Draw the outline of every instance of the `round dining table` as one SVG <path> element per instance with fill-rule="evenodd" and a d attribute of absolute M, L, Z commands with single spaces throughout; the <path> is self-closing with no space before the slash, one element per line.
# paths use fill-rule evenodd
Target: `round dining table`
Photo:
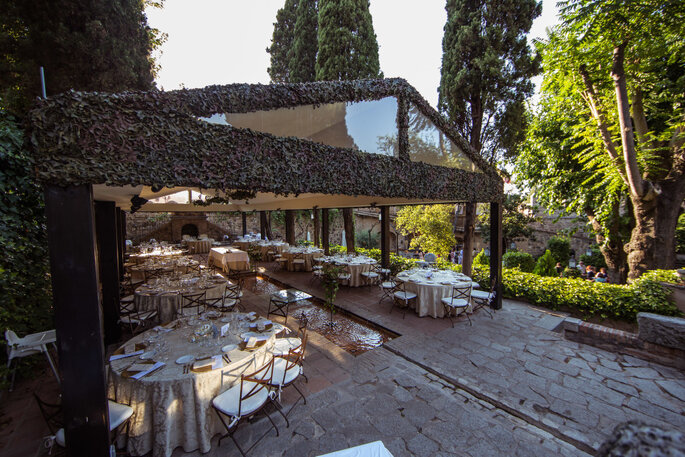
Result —
<path fill-rule="evenodd" d="M 399 273 L 396 277 L 398 281 L 404 282 L 406 291 L 415 293 L 417 296 L 414 307 L 416 312 L 420 317 L 429 316 L 436 318 L 442 318 L 445 314 L 442 302 L 442 298 L 451 296 L 453 287 L 460 285 L 473 285 L 472 279 L 467 276 L 452 270 L 424 269 L 413 269 Z M 468 305 L 467 312 L 471 312 L 472 305 Z"/>
<path fill-rule="evenodd" d="M 288 261 L 286 266 L 288 271 L 295 271 L 295 265 L 293 264 L 293 260 L 301 255 L 305 262 L 302 271 L 311 272 L 314 264 L 314 259 L 323 256 L 323 250 L 318 248 L 306 247 L 296 247 L 292 246 L 282 251 L 282 256 Z"/>
<path fill-rule="evenodd" d="M 350 287 L 358 287 L 367 285 L 370 283 L 361 274 L 372 270 L 378 262 L 370 257 L 364 256 L 333 255 L 335 256 L 320 257 L 319 260 L 324 263 L 326 262 L 345 267 L 350 275 L 350 279 L 346 285 Z"/>
<path fill-rule="evenodd" d="M 170 273 L 182 274 L 187 273 L 197 268 L 199 262 L 186 256 L 180 256 L 168 258 L 158 258 L 150 259 L 144 262 L 126 267 L 131 275 L 131 279 L 135 281 L 143 281 L 153 272 L 160 270 L 168 271 Z"/>
<path fill-rule="evenodd" d="M 151 452 L 152 457 L 169 457 L 176 448 L 181 447 L 184 452 L 210 452 L 212 437 L 225 431 L 211 405 L 212 398 L 239 382 L 242 374 L 252 372 L 267 363 L 272 354 L 276 335 L 286 329 L 282 326 L 262 319 L 252 313 L 220 313 L 213 311 L 197 318 L 176 320 L 164 327 L 157 327 L 134 337 L 117 350 L 109 361 L 109 396 L 118 402 L 130 405 L 134 411 L 128 431 L 127 450 L 132 456 L 142 456 Z M 242 345 L 252 334 L 256 335 L 253 342 L 259 340 L 253 349 L 243 349 Z M 257 331 L 259 321 L 267 328 L 262 332 Z"/>
<path fill-rule="evenodd" d="M 190 253 L 193 254 L 201 254 L 208 253 L 214 242 L 214 239 L 201 239 L 197 240 L 186 240 L 185 242 L 187 246 Z"/>
<path fill-rule="evenodd" d="M 164 323 L 174 320 L 182 306 L 183 302 L 182 295 L 198 293 L 204 291 L 207 298 L 218 298 L 224 295 L 228 281 L 221 275 L 185 275 L 175 278 L 156 278 L 138 287 L 134 293 L 134 303 L 139 311 L 146 311 L 157 310 L 159 322 Z"/>

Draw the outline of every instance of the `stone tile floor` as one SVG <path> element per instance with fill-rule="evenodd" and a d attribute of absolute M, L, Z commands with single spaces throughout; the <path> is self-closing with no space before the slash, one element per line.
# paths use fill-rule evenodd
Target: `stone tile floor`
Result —
<path fill-rule="evenodd" d="M 297 404 L 292 412 L 288 429 L 280 416 L 273 415 L 281 431 L 278 438 L 273 431 L 249 454 L 253 456 L 312 456 L 380 439 L 396 457 L 415 455 L 442 456 L 550 455 L 577 456 L 592 454 L 617 424 L 633 418 L 673 428 L 685 429 L 685 372 L 564 340 L 560 334 L 551 331 L 564 316 L 508 300 L 491 320 L 482 310 L 472 317 L 473 326 L 463 319 L 452 328 L 448 320 L 391 312 L 389 301 L 378 305 L 379 291 L 375 288 L 340 288 L 336 304 L 402 335 L 379 348 L 354 357 L 316 333 L 311 333 L 305 367 L 310 382 L 298 384 L 307 395 L 307 405 Z M 40 448 L 41 437 L 48 434 L 29 392 L 34 388 L 49 389 L 51 379 L 47 371 L 41 383 L 25 382 L 3 401 L 1 421 L 10 422 L 0 429 L 0 457 L 46 455 Z M 321 297 L 321 288 L 309 284 L 308 273 L 269 272 L 281 281 Z M 251 293 L 248 288 L 243 299 L 247 308 L 266 314 L 268 295 Z M 249 446 L 254 434 L 268 423 L 264 418 L 240 427 L 236 438 Z M 208 456 L 239 456 L 231 440 L 223 440 L 221 447 L 215 444 Z M 286 391 L 282 402 L 290 405 L 298 396 Z M 174 456 L 202 454 L 176 449 Z"/>

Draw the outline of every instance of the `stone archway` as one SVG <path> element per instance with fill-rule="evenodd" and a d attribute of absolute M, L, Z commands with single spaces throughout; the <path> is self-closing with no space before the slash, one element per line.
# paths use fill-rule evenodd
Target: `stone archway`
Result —
<path fill-rule="evenodd" d="M 185 235 L 189 235 L 189 236 L 197 238 L 199 236 L 199 232 L 198 228 L 195 224 L 189 223 L 184 225 L 183 225 L 181 229 L 181 238 Z"/>

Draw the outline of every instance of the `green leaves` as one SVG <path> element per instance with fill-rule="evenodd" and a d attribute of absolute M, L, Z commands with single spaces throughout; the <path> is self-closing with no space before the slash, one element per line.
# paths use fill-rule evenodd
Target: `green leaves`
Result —
<path fill-rule="evenodd" d="M 452 224 L 454 205 L 419 205 L 417 206 L 404 206 L 398 211 L 395 222 L 397 228 L 404 235 L 411 235 L 411 247 L 445 257 L 456 243 L 453 231 Z"/>

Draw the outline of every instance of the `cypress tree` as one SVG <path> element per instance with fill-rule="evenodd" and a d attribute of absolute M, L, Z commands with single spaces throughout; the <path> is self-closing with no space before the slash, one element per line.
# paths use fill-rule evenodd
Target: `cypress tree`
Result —
<path fill-rule="evenodd" d="M 267 70 L 272 82 L 290 82 L 290 61 L 293 50 L 294 31 L 297 17 L 298 0 L 286 0 L 283 8 L 278 10 L 274 27 L 271 46 L 265 50 L 271 55 L 270 60 L 270 66 Z"/>
<path fill-rule="evenodd" d="M 382 77 L 380 70 L 378 54 L 378 46 L 372 23 L 368 0 L 319 0 L 318 29 L 318 52 L 316 64 L 316 80 L 344 80 Z"/>
<path fill-rule="evenodd" d="M 530 78 L 539 72 L 539 58 L 532 56 L 526 37 L 534 19 L 540 15 L 542 6 L 534 0 L 446 0 L 447 20 L 444 30 L 439 108 L 446 113 L 461 133 L 478 153 L 488 150 L 486 158 L 493 166 L 498 158 L 512 159 L 516 154 L 518 145 L 523 139 L 526 126 L 523 114 L 525 99 L 532 94 L 533 88 Z M 464 251 L 463 266 L 465 274 L 470 274 L 475 218 L 475 204 L 469 203 L 466 207 L 464 227 Z"/>
<path fill-rule="evenodd" d="M 289 60 L 289 64 L 290 82 L 306 82 L 315 80 L 315 68 L 318 45 L 317 33 L 318 31 L 318 17 L 317 4 L 316 0 L 300 0 L 296 13 L 296 19 L 294 28 L 292 48 L 292 54 Z"/>
<path fill-rule="evenodd" d="M 0 34 L 0 81 L 2 104 L 19 115 L 26 110 L 34 98 L 40 95 L 39 67 L 44 66 L 48 95 L 63 92 L 70 89 L 89 91 L 107 91 L 114 92 L 132 89 L 147 90 L 153 87 L 154 63 L 150 56 L 151 51 L 163 41 L 163 35 L 148 26 L 142 0 L 101 0 L 78 4 L 65 0 L 46 0 L 24 1 L 0 0 L 0 28 L 6 33 Z"/>

